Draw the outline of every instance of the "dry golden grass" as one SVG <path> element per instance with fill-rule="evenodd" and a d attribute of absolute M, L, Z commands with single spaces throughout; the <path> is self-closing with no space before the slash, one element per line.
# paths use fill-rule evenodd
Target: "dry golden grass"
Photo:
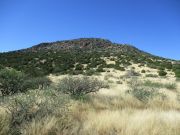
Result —
<path fill-rule="evenodd" d="M 10 118 L 9 114 L 8 114 L 6 109 L 2 107 L 0 107 L 0 135 L 4 135 L 8 134 L 9 129 L 10 127 L 9 126 L 10 122 Z"/>
<path fill-rule="evenodd" d="M 147 102 L 143 102 L 139 100 L 131 94 L 126 92 L 129 88 L 126 80 L 121 84 L 112 83 L 109 89 L 103 89 L 96 93 L 91 94 L 87 97 L 85 101 L 73 100 L 71 99 L 72 102 L 69 102 L 68 109 L 68 113 L 61 115 L 62 113 L 56 107 L 55 109 L 56 115 L 48 115 L 40 119 L 34 119 L 27 124 L 22 126 L 22 133 L 25 135 L 180 135 L 180 101 L 176 99 L 180 92 L 180 85 L 177 81 L 177 88 L 175 91 L 169 90 L 165 88 L 159 88 L 158 92 L 162 93 L 167 97 L 163 98 L 160 95 L 148 100 Z M 0 135 L 6 135 L 9 130 L 9 126 L 10 122 L 9 115 L 4 108 L 0 108 Z M 45 92 L 41 91 L 33 94 L 28 95 L 24 95 L 23 101 L 24 100 L 39 93 L 39 98 L 37 95 L 36 100 L 41 99 L 40 101 L 57 99 L 57 95 L 60 96 L 60 94 Z M 164 79 L 152 78 L 151 81 L 159 82 L 162 83 L 171 82 L 175 83 L 173 79 L 168 80 Z M 117 74 L 108 78 L 111 79 L 115 79 L 114 82 L 119 79 Z M 57 77 L 51 76 L 54 82 L 56 82 L 63 77 Z M 102 74 L 101 79 L 103 79 L 105 74 Z M 56 104 L 61 104 L 61 99 L 58 103 Z M 139 79 L 145 79 L 144 77 Z"/>
<path fill-rule="evenodd" d="M 77 134 L 84 135 L 82 134 L 92 135 L 90 134 L 97 135 L 103 135 L 107 134 L 124 135 L 180 135 L 180 114 L 178 110 L 180 106 L 175 106 L 174 103 L 169 103 L 168 101 L 164 102 L 160 100 L 155 99 L 146 104 L 140 102 L 132 97 L 130 97 L 124 100 L 121 98 L 118 99 L 103 97 L 103 99 L 96 97 L 90 97 L 94 99 L 92 99 L 86 103 L 79 103 L 75 105 L 72 109 L 73 113 L 72 117 L 81 124 L 81 128 Z"/>
<path fill-rule="evenodd" d="M 112 134 L 133 135 L 179 135 L 180 133 L 180 116 L 179 112 L 173 111 L 156 111 L 147 109 L 145 110 L 124 109 L 122 110 L 117 110 L 113 111 L 109 110 L 105 110 L 100 112 L 92 112 L 88 114 L 87 119 L 84 123 L 84 129 L 82 129 L 82 133 L 91 135 L 89 134 L 97 135 Z"/>

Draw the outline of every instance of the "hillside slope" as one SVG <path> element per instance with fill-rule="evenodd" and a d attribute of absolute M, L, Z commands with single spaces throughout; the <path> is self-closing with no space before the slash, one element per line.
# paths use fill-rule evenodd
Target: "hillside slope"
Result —
<path fill-rule="evenodd" d="M 179 65 L 176 61 L 155 56 L 140 50 L 130 45 L 119 44 L 113 43 L 109 40 L 94 38 L 82 38 L 80 39 L 70 40 L 64 41 L 60 41 L 49 43 L 43 43 L 34 46 L 30 48 L 9 52 L 5 53 L 0 53 L 0 65 L 7 67 L 11 67 L 24 72 L 30 75 L 35 76 L 47 75 L 51 73 L 70 74 L 93 74 L 96 72 L 104 72 L 108 68 L 112 68 L 123 71 L 127 69 L 129 65 L 135 64 L 139 64 L 139 66 L 144 67 L 144 66 L 160 70 L 171 70 L 175 72 L 176 69 L 180 69 Z M 106 61 L 114 61 L 113 63 L 109 63 Z"/>

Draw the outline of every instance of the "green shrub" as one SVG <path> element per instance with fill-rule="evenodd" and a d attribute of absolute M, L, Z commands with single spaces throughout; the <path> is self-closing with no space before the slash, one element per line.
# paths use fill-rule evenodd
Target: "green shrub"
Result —
<path fill-rule="evenodd" d="M 115 69 L 122 71 L 125 71 L 125 68 L 120 66 L 115 66 Z"/>
<path fill-rule="evenodd" d="M 91 79 L 87 77 L 81 77 L 83 78 L 77 77 L 68 77 L 64 78 L 59 82 L 57 90 L 61 91 L 66 94 L 70 94 L 71 96 L 79 98 L 80 97 L 92 92 L 96 92 L 100 89 L 102 88 L 106 88 L 109 86 L 107 85 L 103 82 L 93 78 Z"/>
<path fill-rule="evenodd" d="M 99 66 L 96 70 L 98 72 L 105 72 L 105 69 L 104 71 L 103 66 Z"/>
<path fill-rule="evenodd" d="M 169 62 L 165 64 L 165 67 L 168 69 L 172 69 L 173 67 L 172 63 L 170 62 Z"/>
<path fill-rule="evenodd" d="M 163 86 L 163 85 L 158 83 L 158 84 L 150 82 L 150 81 L 145 82 L 145 83 L 136 79 L 131 79 L 129 83 L 128 81 L 129 87 L 130 85 L 130 90 L 126 91 L 130 94 L 131 94 L 139 100 L 145 103 L 147 103 L 149 100 L 150 99 L 154 98 L 155 96 L 159 96 L 164 99 L 166 96 L 163 94 L 158 92 L 156 88 L 159 87 Z M 144 87 L 146 86 L 150 86 L 152 88 Z"/>
<path fill-rule="evenodd" d="M 25 134 L 23 130 L 24 126 L 28 126 L 33 120 L 35 120 L 39 121 L 50 116 L 54 116 L 59 118 L 63 121 L 60 122 L 66 122 L 62 120 L 64 120 L 64 116 L 66 116 L 68 112 L 67 105 L 69 103 L 69 99 L 68 95 L 58 92 L 55 90 L 51 89 L 47 89 L 43 91 L 36 90 L 30 91 L 28 91 L 27 94 L 21 93 L 19 93 L 15 96 L 8 96 L 4 98 L 5 100 L 4 102 L 9 105 L 8 110 L 11 114 L 11 116 L 9 122 L 10 131 L 9 132 L 10 135 L 16 135 Z"/>
<path fill-rule="evenodd" d="M 82 70 L 74 70 L 66 72 L 69 73 L 71 75 L 75 75 L 84 74 L 84 71 Z"/>
<path fill-rule="evenodd" d="M 83 70 L 84 66 L 81 64 L 77 64 L 75 68 L 75 70 Z"/>
<path fill-rule="evenodd" d="M 163 70 L 159 70 L 161 71 L 158 71 L 159 76 L 166 76 L 167 74 L 167 72 Z"/>
<path fill-rule="evenodd" d="M 1 94 L 4 95 L 9 95 L 19 92 L 24 92 L 27 90 L 23 88 L 23 84 L 25 79 L 26 81 L 26 77 L 24 73 L 17 71 L 14 69 L 4 69 L 0 71 L 0 86 Z"/>
<path fill-rule="evenodd" d="M 179 82 L 180 82 L 180 78 L 176 78 L 176 81 Z"/>
<path fill-rule="evenodd" d="M 146 71 L 145 70 L 141 70 L 141 73 L 146 73 Z"/>
<path fill-rule="evenodd" d="M 168 84 L 164 84 L 164 87 L 170 90 L 175 90 L 177 87 L 178 86 L 174 83 L 166 83 Z"/>
<path fill-rule="evenodd" d="M 165 83 L 165 84 L 157 82 L 153 82 L 149 80 L 145 81 L 144 81 L 142 85 L 144 86 L 156 88 L 165 88 L 171 90 L 175 90 L 177 87 L 178 86 L 174 83 Z"/>
<path fill-rule="evenodd" d="M 135 88 L 127 92 L 131 94 L 139 100 L 143 102 L 147 102 L 148 100 L 153 98 L 156 94 L 156 91 L 154 90 L 147 90 L 144 88 Z"/>
<path fill-rule="evenodd" d="M 115 64 L 107 64 L 107 68 L 115 68 Z"/>
<path fill-rule="evenodd" d="M 146 74 L 146 77 L 158 77 L 158 75 L 154 74 Z"/>
<path fill-rule="evenodd" d="M 4 68 L 1 64 L 0 66 L 0 70 L 4 69 Z"/>
<path fill-rule="evenodd" d="M 162 71 L 166 69 L 163 67 L 158 67 L 158 70 Z"/>
<path fill-rule="evenodd" d="M 93 69 L 90 69 L 85 71 L 85 75 L 90 76 L 91 76 L 97 72 Z"/>
<path fill-rule="evenodd" d="M 145 86 L 157 88 L 163 88 L 164 86 L 164 84 L 157 82 L 153 82 L 149 80 L 147 80 L 143 82 L 144 87 Z"/>
<path fill-rule="evenodd" d="M 175 76 L 178 78 L 180 78 L 180 69 L 176 69 L 175 72 Z"/>
<path fill-rule="evenodd" d="M 23 86 L 24 89 L 43 89 L 48 88 L 51 84 L 52 83 L 50 79 L 46 77 L 37 77 L 35 78 L 31 78 L 24 81 Z"/>

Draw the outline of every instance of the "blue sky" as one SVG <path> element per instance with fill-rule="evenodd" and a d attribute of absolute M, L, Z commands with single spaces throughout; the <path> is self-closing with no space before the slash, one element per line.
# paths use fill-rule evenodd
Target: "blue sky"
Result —
<path fill-rule="evenodd" d="M 29 47 L 42 42 L 47 42 L 85 37 L 93 37 L 109 39 L 113 42 L 131 44 L 142 50 L 161 56 L 180 60 L 180 0 L 0 0 L 0 52 L 15 50 Z"/>

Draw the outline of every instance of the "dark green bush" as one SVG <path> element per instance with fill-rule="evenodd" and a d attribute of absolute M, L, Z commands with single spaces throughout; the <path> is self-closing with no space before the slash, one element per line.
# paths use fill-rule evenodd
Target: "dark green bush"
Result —
<path fill-rule="evenodd" d="M 26 77 L 24 73 L 17 71 L 14 69 L 4 69 L 0 71 L 0 90 L 2 95 L 9 95 L 19 92 L 24 92 L 27 90 L 23 88 L 23 84 L 26 79 Z"/>
<path fill-rule="evenodd" d="M 146 71 L 145 70 L 141 70 L 141 73 L 146 73 Z"/>
<path fill-rule="evenodd" d="M 180 69 L 176 69 L 175 72 L 175 76 L 178 78 L 180 78 Z"/>
<path fill-rule="evenodd" d="M 88 69 L 90 70 L 86 70 L 86 72 L 84 74 L 88 76 L 91 76 L 97 72 L 93 69 Z"/>
<path fill-rule="evenodd" d="M 103 66 L 99 66 L 96 70 L 98 72 L 105 72 L 105 69 L 104 71 Z"/>
<path fill-rule="evenodd" d="M 4 69 L 0 71 L 0 89 L 1 95 L 5 96 L 6 95 L 11 95 L 20 92 L 25 92 L 30 89 L 44 89 L 50 86 L 51 82 L 50 79 L 46 78 L 47 77 L 42 77 L 30 78 L 26 76 L 23 72 L 17 71 L 14 69 Z"/>
<path fill-rule="evenodd" d="M 4 69 L 4 68 L 1 64 L 0 66 L 0 70 Z"/>
<path fill-rule="evenodd" d="M 31 78 L 24 81 L 23 86 L 24 89 L 43 89 L 48 88 L 51 84 L 52 83 L 50 79 L 46 77 L 37 77 L 35 78 Z"/>
<path fill-rule="evenodd" d="M 81 64 L 77 64 L 75 68 L 75 70 L 83 70 L 84 66 Z"/>
<path fill-rule="evenodd" d="M 167 72 L 163 70 L 159 70 L 161 71 L 158 71 L 159 76 L 166 76 L 167 74 Z"/>
<path fill-rule="evenodd" d="M 107 68 L 115 68 L 115 64 L 107 64 Z"/>
<path fill-rule="evenodd" d="M 69 72 L 66 73 L 69 73 L 71 75 L 75 75 L 84 74 L 83 70 L 73 70 Z"/>

